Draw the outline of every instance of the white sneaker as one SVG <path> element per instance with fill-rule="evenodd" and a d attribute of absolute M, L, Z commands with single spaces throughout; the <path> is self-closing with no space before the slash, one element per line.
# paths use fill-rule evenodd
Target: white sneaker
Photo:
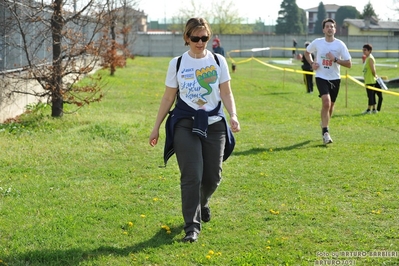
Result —
<path fill-rule="evenodd" d="M 378 110 L 374 109 L 373 111 L 372 109 L 372 113 L 376 114 L 377 112 L 378 114 Z"/>
<path fill-rule="evenodd" d="M 363 114 L 371 114 L 371 111 L 369 110 L 367 110 L 362 113 Z"/>
<path fill-rule="evenodd" d="M 329 133 L 327 132 L 325 132 L 323 136 L 323 143 L 326 144 L 332 143 L 333 141 L 331 138 Z"/>

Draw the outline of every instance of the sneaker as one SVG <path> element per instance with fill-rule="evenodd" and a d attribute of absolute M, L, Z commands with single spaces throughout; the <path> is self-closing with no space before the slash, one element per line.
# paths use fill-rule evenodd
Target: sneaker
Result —
<path fill-rule="evenodd" d="M 372 110 L 373 115 L 374 114 L 378 113 L 378 110 L 374 110 L 376 109 Z"/>
<path fill-rule="evenodd" d="M 201 209 L 201 220 L 206 223 L 207 221 L 208 223 L 211 219 L 211 212 L 209 207 L 204 207 L 202 208 Z"/>
<path fill-rule="evenodd" d="M 371 114 L 371 111 L 369 110 L 367 110 L 362 113 L 363 114 Z"/>
<path fill-rule="evenodd" d="M 326 144 L 332 143 L 333 141 L 331 138 L 329 133 L 327 131 L 325 134 L 324 132 L 323 139 L 323 143 Z"/>
<path fill-rule="evenodd" d="M 193 231 L 191 232 L 187 232 L 185 236 L 182 240 L 184 242 L 190 242 L 188 243 L 196 242 L 198 239 L 198 233 Z"/>

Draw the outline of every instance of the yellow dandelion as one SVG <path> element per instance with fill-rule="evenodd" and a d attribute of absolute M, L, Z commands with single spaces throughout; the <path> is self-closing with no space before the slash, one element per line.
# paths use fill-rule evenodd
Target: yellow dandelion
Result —
<path fill-rule="evenodd" d="M 167 230 L 166 232 L 167 234 L 171 234 L 171 230 Z"/>
<path fill-rule="evenodd" d="M 217 252 L 216 255 L 221 256 L 223 254 L 221 252 Z"/>
<path fill-rule="evenodd" d="M 211 255 L 215 254 L 214 253 L 214 251 L 213 250 L 209 250 L 208 254 Z"/>
<path fill-rule="evenodd" d="M 270 152 L 274 151 L 272 150 L 274 149 L 270 148 Z"/>
<path fill-rule="evenodd" d="M 170 227 L 166 225 L 162 225 L 161 228 L 165 229 L 166 231 L 170 231 Z"/>
<path fill-rule="evenodd" d="M 133 223 L 132 222 L 128 222 L 128 226 L 131 227 L 133 226 Z"/>
<path fill-rule="evenodd" d="M 160 200 L 156 197 L 152 199 L 154 200 L 152 201 L 156 201 Z"/>
<path fill-rule="evenodd" d="M 140 215 L 141 218 L 145 218 L 147 216 L 143 214 Z"/>
<path fill-rule="evenodd" d="M 378 197 L 379 196 L 381 195 L 381 192 L 378 192 L 376 193 Z"/>
<path fill-rule="evenodd" d="M 123 234 L 126 235 L 129 233 L 125 231 L 124 230 Z"/>
<path fill-rule="evenodd" d="M 206 256 L 207 259 L 211 259 L 211 256 L 209 255 Z"/>
<path fill-rule="evenodd" d="M 270 209 L 270 213 L 274 215 L 278 215 L 279 213 L 279 211 L 276 211 L 272 209 Z"/>
<path fill-rule="evenodd" d="M 269 246 L 267 246 L 266 249 L 269 250 L 272 248 Z"/>

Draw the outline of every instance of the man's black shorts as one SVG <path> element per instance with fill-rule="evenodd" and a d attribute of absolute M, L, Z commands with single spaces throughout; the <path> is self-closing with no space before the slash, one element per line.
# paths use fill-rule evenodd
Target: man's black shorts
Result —
<path fill-rule="evenodd" d="M 316 81 L 317 87 L 319 91 L 319 97 L 323 96 L 321 95 L 329 94 L 331 99 L 331 102 L 335 102 L 339 92 L 340 84 L 341 79 L 333 80 L 327 80 L 320 78 L 316 77 Z"/>

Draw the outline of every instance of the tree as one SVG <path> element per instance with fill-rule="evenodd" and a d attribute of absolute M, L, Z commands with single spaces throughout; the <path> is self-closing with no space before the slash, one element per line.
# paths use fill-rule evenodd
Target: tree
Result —
<path fill-rule="evenodd" d="M 137 3 L 131 0 L 121 0 L 119 3 L 115 0 L 108 0 L 107 15 L 104 19 L 108 21 L 109 28 L 104 28 L 103 35 L 104 33 L 103 39 L 108 42 L 107 49 L 103 50 L 101 54 L 103 59 L 102 66 L 110 69 L 110 75 L 112 76 L 115 74 L 117 67 L 122 67 L 126 66 L 126 60 L 130 57 L 129 46 L 129 39 L 132 32 L 133 25 L 139 24 L 138 22 L 142 17 L 141 12 L 134 10 L 133 8 Z M 122 35 L 122 43 L 120 43 L 121 37 Z M 118 3 L 120 7 L 117 7 Z"/>
<path fill-rule="evenodd" d="M 339 7 L 336 13 L 335 19 L 337 26 L 337 35 L 342 34 L 342 28 L 345 19 L 355 19 L 360 17 L 360 13 L 355 7 L 351 6 L 343 6 Z"/>
<path fill-rule="evenodd" d="M 135 41 L 130 39 L 130 33 L 132 33 L 133 26 L 139 24 L 138 22 L 141 18 L 141 14 L 135 15 L 135 13 L 141 13 L 133 9 L 137 6 L 137 2 L 133 0 L 120 0 L 120 12 L 118 12 L 118 21 L 121 21 L 121 25 L 120 32 L 123 37 L 123 42 L 122 44 L 125 62 L 128 57 L 132 57 L 129 51 L 129 42 L 133 43 Z M 142 29 L 136 29 L 135 33 L 140 30 L 145 31 Z"/>
<path fill-rule="evenodd" d="M 211 18 L 212 29 L 214 33 L 221 34 L 237 34 L 237 32 L 241 32 L 242 27 L 241 26 L 242 19 L 240 18 L 239 13 L 235 7 L 232 1 L 225 2 L 227 1 L 223 0 L 219 2 L 218 1 L 214 3 L 211 13 Z M 234 27 L 231 26 L 234 25 Z"/>
<path fill-rule="evenodd" d="M 320 2 L 318 7 L 317 20 L 315 24 L 315 28 L 314 33 L 317 34 L 323 34 L 322 21 L 327 18 L 327 16 L 324 4 L 322 3 L 324 2 Z"/>
<path fill-rule="evenodd" d="M 18 51 L 21 58 L 21 65 L 15 67 L 23 70 L 23 72 L 14 72 L 10 74 L 15 81 L 11 93 L 21 93 L 30 94 L 40 98 L 46 98 L 51 105 L 53 117 L 61 117 L 64 113 L 64 103 L 73 104 L 79 107 L 94 101 L 98 101 L 102 98 L 101 87 L 101 82 L 94 77 L 85 85 L 77 86 L 77 82 L 92 71 L 99 59 L 99 51 L 103 44 L 100 33 L 104 25 L 102 20 L 105 10 L 103 1 L 89 0 L 78 9 L 76 1 L 72 2 L 57 0 L 42 2 L 7 0 L 2 0 L 4 11 L 7 15 L 5 22 L 8 26 L 8 35 L 16 36 L 6 44 Z M 19 87 L 21 82 L 26 82 L 26 80 L 35 80 L 40 84 L 41 90 L 22 91 Z"/>
<path fill-rule="evenodd" d="M 220 34 L 241 34 L 250 33 L 253 31 L 247 26 L 242 24 L 243 20 L 240 16 L 238 11 L 235 7 L 234 3 L 230 1 L 223 0 L 219 2 L 217 1 L 212 4 L 212 9 L 209 9 L 209 7 L 203 7 L 199 1 L 191 0 L 189 4 L 185 7 L 183 7 L 179 10 L 177 15 L 173 18 L 174 24 L 173 22 L 172 30 L 180 31 L 183 32 L 184 30 L 185 24 L 189 18 L 199 16 L 196 14 L 201 14 L 202 17 L 206 18 L 209 23 L 211 24 L 213 33 Z"/>
<path fill-rule="evenodd" d="M 307 20 L 306 11 L 303 9 L 299 9 L 300 11 L 300 16 L 301 22 L 303 26 L 303 32 L 305 35 L 308 31 L 307 24 Z"/>
<path fill-rule="evenodd" d="M 281 8 L 278 13 L 278 17 L 276 27 L 276 34 L 304 34 L 304 27 L 302 17 L 302 11 L 298 7 L 295 0 L 283 0 L 280 6 Z"/>
<path fill-rule="evenodd" d="M 364 7 L 363 12 L 364 13 L 360 14 L 360 18 L 365 19 L 369 19 L 374 16 L 375 17 L 379 17 L 376 14 L 374 9 L 371 3 L 369 1 Z"/>

